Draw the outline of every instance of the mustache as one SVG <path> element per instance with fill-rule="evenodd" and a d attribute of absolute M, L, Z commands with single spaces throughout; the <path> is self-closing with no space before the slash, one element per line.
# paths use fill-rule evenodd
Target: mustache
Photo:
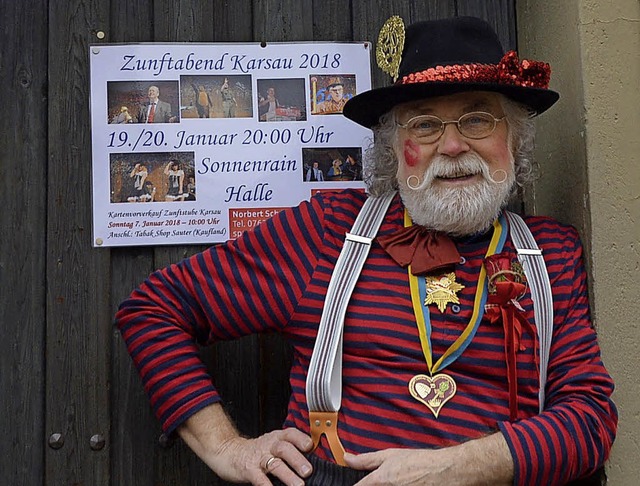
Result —
<path fill-rule="evenodd" d="M 423 175 L 423 180 L 420 182 L 418 177 L 414 175 L 409 177 L 407 181 L 407 185 L 411 190 L 418 191 L 426 189 L 430 187 L 436 179 L 441 178 L 449 179 L 460 177 L 480 175 L 487 181 L 496 184 L 502 184 L 507 180 L 508 176 L 507 172 L 502 169 L 497 169 L 491 174 L 489 166 L 483 158 L 476 154 L 465 154 L 454 158 L 444 155 L 437 155 L 432 159 L 431 163 Z M 410 179 L 418 180 L 419 184 L 411 184 Z"/>

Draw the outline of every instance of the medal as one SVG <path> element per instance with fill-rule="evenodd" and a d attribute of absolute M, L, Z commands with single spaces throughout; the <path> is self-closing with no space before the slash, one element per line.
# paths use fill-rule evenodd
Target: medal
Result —
<path fill-rule="evenodd" d="M 437 419 L 440 410 L 455 394 L 457 389 L 456 384 L 452 377 L 444 373 L 440 373 L 432 377 L 420 374 L 413 377 L 409 383 L 409 391 L 414 398 L 428 407 Z"/>
<path fill-rule="evenodd" d="M 451 272 L 443 276 L 419 278 L 412 274 L 410 266 L 408 270 L 412 301 L 422 349 L 426 362 L 429 375 L 420 374 L 413 377 L 408 384 L 410 394 L 417 400 L 427 406 L 437 419 L 443 406 L 454 397 L 457 390 L 456 383 L 450 375 L 440 372 L 459 357 L 470 344 L 482 320 L 488 295 L 487 273 L 483 263 L 480 270 L 472 314 L 468 324 L 461 334 L 435 363 L 432 356 L 430 311 L 428 305 L 434 302 L 442 313 L 448 303 L 459 303 L 457 292 L 465 287 L 455 281 L 455 273 Z M 502 214 L 494 223 L 494 231 L 485 257 L 501 252 L 507 235 L 505 218 Z M 413 223 L 405 208 L 405 226 L 409 226 Z"/>
<path fill-rule="evenodd" d="M 379 33 L 376 51 L 376 57 L 377 63 L 381 70 L 389 74 L 395 83 L 398 77 L 398 72 L 402 57 L 402 53 L 405 41 L 405 26 L 402 18 L 396 15 L 389 18 L 382 27 Z"/>
<path fill-rule="evenodd" d="M 425 305 L 436 304 L 440 312 L 444 312 L 448 303 L 459 304 L 459 300 L 456 293 L 466 287 L 456 282 L 456 277 L 454 271 L 443 276 L 426 276 L 426 297 L 424 303 Z"/>

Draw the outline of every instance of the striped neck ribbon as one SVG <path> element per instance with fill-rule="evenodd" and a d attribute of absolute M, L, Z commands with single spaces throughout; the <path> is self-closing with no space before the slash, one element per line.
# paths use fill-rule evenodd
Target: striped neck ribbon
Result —
<path fill-rule="evenodd" d="M 419 333 L 422 348 L 430 374 L 432 375 L 445 368 L 456 360 L 465 350 L 469 345 L 474 337 L 482 319 L 488 295 L 488 281 L 484 262 L 481 267 L 474 301 L 473 312 L 468 325 L 457 339 L 435 363 L 432 355 L 430 310 L 425 303 L 426 291 L 426 280 L 424 276 L 414 276 L 409 265 L 408 270 L 413 308 Z M 507 235 L 507 225 L 505 215 L 501 214 L 493 223 L 493 234 L 485 258 L 502 251 Z M 405 208 L 404 219 L 405 227 L 413 224 Z"/>

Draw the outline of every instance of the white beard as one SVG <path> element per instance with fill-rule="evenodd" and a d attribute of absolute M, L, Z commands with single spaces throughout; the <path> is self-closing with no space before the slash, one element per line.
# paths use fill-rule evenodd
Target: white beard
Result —
<path fill-rule="evenodd" d="M 441 231 L 454 236 L 470 235 L 486 231 L 492 224 L 507 203 L 515 183 L 515 174 L 513 168 L 513 161 L 504 181 L 495 181 L 486 162 L 477 154 L 469 153 L 455 158 L 439 155 L 435 156 L 425 173 L 423 181 L 417 187 L 409 188 L 406 180 L 399 180 L 399 191 L 405 206 L 414 223 L 437 231 Z M 435 178 L 440 177 L 451 177 L 481 173 L 482 179 L 467 186 L 453 187 L 442 187 Z M 496 171 L 501 175 L 503 171 Z"/>

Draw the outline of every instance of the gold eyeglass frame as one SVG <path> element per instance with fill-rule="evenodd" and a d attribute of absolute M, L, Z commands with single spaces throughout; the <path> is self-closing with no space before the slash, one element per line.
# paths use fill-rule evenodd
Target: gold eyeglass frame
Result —
<path fill-rule="evenodd" d="M 441 125 L 439 133 L 432 140 L 430 136 L 429 141 L 425 141 L 422 143 L 433 143 L 439 140 L 442 136 L 448 124 L 454 124 L 461 135 L 469 139 L 478 140 L 489 137 L 495 130 L 498 123 L 506 119 L 506 115 L 499 118 L 490 113 L 481 111 L 476 111 L 463 114 L 456 120 L 444 120 L 434 115 L 417 115 L 409 119 L 403 124 L 396 121 L 396 125 L 409 131 L 410 135 L 417 141 L 422 142 L 421 138 L 414 135 L 413 130 L 408 126 L 414 121 L 418 119 L 426 119 L 440 122 Z M 493 119 L 493 126 L 487 133 L 480 136 L 470 136 L 462 132 L 459 124 L 466 118 L 480 115 L 488 120 Z"/>

